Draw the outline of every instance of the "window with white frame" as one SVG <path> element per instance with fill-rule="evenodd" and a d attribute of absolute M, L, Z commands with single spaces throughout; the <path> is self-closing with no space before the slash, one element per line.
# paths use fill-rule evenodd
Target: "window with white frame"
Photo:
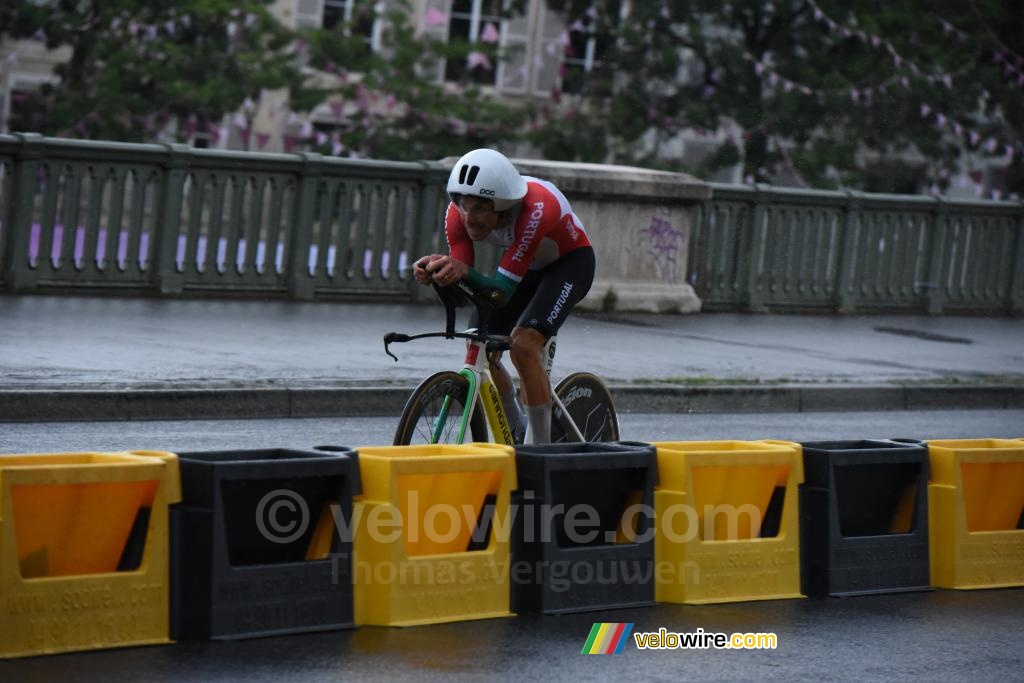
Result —
<path fill-rule="evenodd" d="M 603 3 L 602 10 L 608 13 L 600 17 L 595 10 L 589 12 L 571 22 L 566 29 L 565 50 L 561 75 L 563 92 L 574 93 L 580 92 L 589 78 L 603 68 L 603 58 L 614 42 L 613 28 L 626 16 L 628 8 L 626 1 L 614 1 Z"/>
<path fill-rule="evenodd" d="M 471 51 L 465 59 L 449 58 L 446 63 L 444 77 L 446 81 L 460 81 L 467 78 L 479 84 L 492 85 L 496 84 L 497 66 L 493 48 L 500 43 L 503 23 L 503 0 L 453 0 L 449 16 L 448 33 L 449 44 L 461 41 L 469 45 Z"/>
<path fill-rule="evenodd" d="M 341 31 L 346 36 L 361 36 L 367 47 L 367 51 L 380 51 L 381 25 L 379 18 L 380 2 L 376 0 L 323 0 L 321 28 Z"/>

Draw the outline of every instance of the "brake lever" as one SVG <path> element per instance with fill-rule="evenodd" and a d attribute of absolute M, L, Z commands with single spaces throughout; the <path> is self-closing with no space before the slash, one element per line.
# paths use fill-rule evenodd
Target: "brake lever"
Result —
<path fill-rule="evenodd" d="M 385 353 L 391 357 L 398 363 L 398 357 L 389 350 L 389 345 L 392 343 L 402 343 L 410 341 L 409 335 L 394 332 L 386 333 L 383 338 L 385 349 Z"/>

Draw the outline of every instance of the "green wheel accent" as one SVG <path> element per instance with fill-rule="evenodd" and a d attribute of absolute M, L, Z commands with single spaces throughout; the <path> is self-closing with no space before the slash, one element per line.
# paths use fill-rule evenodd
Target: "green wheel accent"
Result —
<path fill-rule="evenodd" d="M 450 370 L 434 374 L 422 382 L 412 394 L 405 405 L 395 434 L 394 445 L 442 443 L 454 444 L 466 441 L 467 434 L 474 441 L 487 441 L 487 431 L 481 410 L 475 410 L 472 419 L 466 424 L 467 413 L 465 409 L 467 398 L 470 394 L 470 383 L 465 377 Z"/>

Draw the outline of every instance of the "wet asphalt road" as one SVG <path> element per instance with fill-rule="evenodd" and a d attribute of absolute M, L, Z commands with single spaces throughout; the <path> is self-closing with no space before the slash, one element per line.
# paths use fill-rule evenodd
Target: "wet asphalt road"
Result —
<path fill-rule="evenodd" d="M 396 417 L 360 418 L 251 419 L 247 420 L 199 420 L 0 423 L 0 453 L 133 450 L 141 449 L 178 451 L 223 449 L 296 448 L 303 449 L 320 445 L 361 446 L 392 444 L 397 421 Z M 780 439 L 792 441 L 907 438 L 926 439 L 979 438 L 1024 438 L 1024 410 L 995 410 L 875 411 L 856 412 L 701 414 L 696 415 L 624 413 L 619 415 L 621 437 L 625 440 L 652 441 L 694 441 Z"/>
<path fill-rule="evenodd" d="M 1013 681 L 1024 677 L 1024 589 L 964 592 L 944 591 L 850 598 L 806 599 L 699 606 L 658 605 L 647 609 L 618 610 L 565 616 L 528 616 L 401 629 L 366 627 L 356 630 L 231 642 L 193 643 L 43 657 L 0 663 L 0 680 L 29 682 L 73 679 L 77 681 L 318 681 L 414 679 L 419 681 L 472 680 L 562 681 L 627 679 L 647 681 L 714 680 L 846 680 Z M 582 656 L 580 652 L 595 621 L 632 621 L 636 631 L 667 631 L 774 632 L 778 637 L 778 649 L 756 651 L 703 650 L 639 651 L 631 641 L 620 656 Z"/>
<path fill-rule="evenodd" d="M 415 383 L 436 370 L 462 365 L 462 344 L 433 339 L 394 347 L 400 363 L 383 354 L 382 335 L 388 331 L 421 332 L 443 329 L 443 309 L 434 303 L 391 305 L 235 300 L 159 300 L 139 298 L 0 296 L 0 388 L 66 389 L 135 386 L 325 386 L 343 383 Z M 846 316 L 711 314 L 687 315 L 621 314 L 612 315 L 573 315 L 560 332 L 555 376 L 577 371 L 592 371 L 610 383 L 699 379 L 715 382 L 879 383 L 969 381 L 1024 378 L 1024 348 L 1021 344 L 1022 319 L 943 316 Z"/>

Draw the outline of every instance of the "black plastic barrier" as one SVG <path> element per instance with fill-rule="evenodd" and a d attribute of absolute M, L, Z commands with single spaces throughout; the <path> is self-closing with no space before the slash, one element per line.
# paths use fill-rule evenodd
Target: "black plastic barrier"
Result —
<path fill-rule="evenodd" d="M 805 594 L 841 596 L 924 590 L 930 589 L 928 514 L 929 461 L 927 448 L 923 442 L 908 440 L 859 440 L 803 443 L 805 483 L 800 486 L 802 588 Z"/>
<path fill-rule="evenodd" d="M 517 511 L 514 524 L 511 605 L 514 612 L 566 613 L 654 604 L 654 550 L 653 489 L 657 482 L 656 448 L 648 444 L 620 442 L 614 443 L 577 443 L 516 447 L 516 464 L 519 489 L 512 495 Z"/>
<path fill-rule="evenodd" d="M 342 534 L 352 520 L 353 495 L 360 491 L 359 470 L 349 448 L 332 452 L 269 450 L 195 452 L 179 454 L 183 502 L 172 509 L 172 636 L 176 639 L 229 639 L 353 627 L 352 557 L 351 538 Z"/>

